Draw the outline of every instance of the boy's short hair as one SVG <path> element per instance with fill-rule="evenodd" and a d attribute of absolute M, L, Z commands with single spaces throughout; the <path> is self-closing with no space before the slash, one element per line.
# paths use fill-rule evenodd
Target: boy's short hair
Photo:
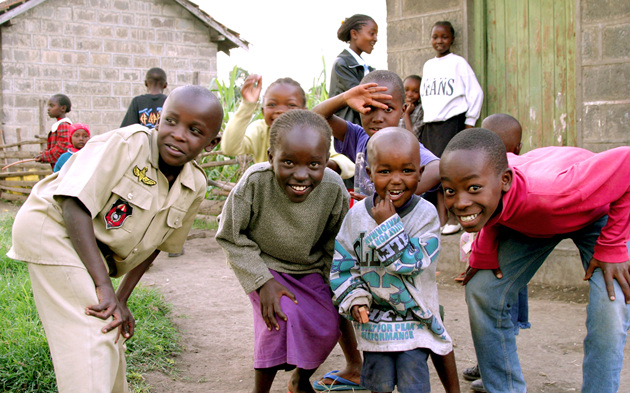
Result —
<path fill-rule="evenodd" d="M 361 29 L 361 27 L 371 21 L 375 23 L 373 19 L 369 16 L 362 14 L 357 14 L 345 19 L 342 23 L 337 32 L 338 39 L 344 42 L 349 42 L 351 38 L 351 31 L 353 30 L 357 31 Z"/>
<path fill-rule="evenodd" d="M 167 82 L 167 76 L 164 70 L 158 67 L 155 67 L 148 70 L 145 77 L 145 81 L 149 84 L 162 84 Z"/>
<path fill-rule="evenodd" d="M 71 110 L 71 101 L 69 97 L 63 94 L 59 93 L 52 96 L 50 99 L 56 101 L 59 105 L 67 107 L 66 108 L 66 113 L 69 113 Z"/>
<path fill-rule="evenodd" d="M 514 153 L 516 149 L 520 149 L 522 134 L 522 127 L 518 120 L 508 114 L 502 113 L 498 113 L 487 116 L 482 122 L 482 128 L 492 131 L 500 136 L 504 143 L 508 152 Z"/>
<path fill-rule="evenodd" d="M 466 129 L 460 132 L 453 137 L 444 150 L 443 157 L 448 153 L 459 150 L 470 151 L 483 151 L 489 163 L 494 167 L 496 174 L 500 174 L 508 168 L 507 154 L 505 146 L 500 137 L 495 133 L 486 129 L 480 128 Z"/>
<path fill-rule="evenodd" d="M 413 75 L 408 75 L 408 76 L 404 78 L 403 82 L 409 79 L 415 80 L 419 82 L 421 82 L 422 78 L 418 75 L 412 74 Z"/>
<path fill-rule="evenodd" d="M 305 92 L 299 83 L 293 79 L 289 77 L 283 77 L 285 78 L 280 78 L 270 84 L 265 93 L 269 90 L 272 86 L 280 84 L 285 84 L 297 87 L 301 95 L 301 97 L 303 101 L 303 105 L 306 106 L 307 102 L 306 96 Z M 264 102 L 264 98 L 263 96 L 263 100 Z"/>
<path fill-rule="evenodd" d="M 327 152 L 330 148 L 332 135 L 332 129 L 326 120 L 320 115 L 310 111 L 301 109 L 297 109 L 288 111 L 279 116 L 272 124 L 270 130 L 270 151 L 275 151 L 276 146 L 281 137 L 287 132 L 295 128 L 311 128 L 319 132 L 322 137 L 325 140 Z"/>
<path fill-rule="evenodd" d="M 361 80 L 361 84 L 372 83 L 377 83 L 380 85 L 386 84 L 394 90 L 392 92 L 398 90 L 401 96 L 401 102 L 404 102 L 404 86 L 403 82 L 399 76 L 395 73 L 391 71 L 385 70 L 377 70 L 369 73 Z"/>

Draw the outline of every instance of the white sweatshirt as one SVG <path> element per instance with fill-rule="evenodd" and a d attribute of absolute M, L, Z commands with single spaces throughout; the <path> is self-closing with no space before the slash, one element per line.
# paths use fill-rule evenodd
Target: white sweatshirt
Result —
<path fill-rule="evenodd" d="M 422 80 L 420 90 L 421 100 L 424 112 L 424 123 L 444 121 L 462 113 L 466 113 L 465 124 L 474 126 L 480 115 L 483 99 L 483 92 L 472 69 L 463 57 L 451 53 L 443 57 L 430 59 L 424 64 Z"/>

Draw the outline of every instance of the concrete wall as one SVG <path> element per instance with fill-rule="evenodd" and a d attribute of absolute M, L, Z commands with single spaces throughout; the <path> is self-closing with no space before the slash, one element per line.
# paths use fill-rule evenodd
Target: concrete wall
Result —
<path fill-rule="evenodd" d="M 602 151 L 613 147 L 630 144 L 630 3 L 626 0 L 576 0 L 576 11 L 575 17 L 577 54 L 577 124 L 578 146 L 594 151 Z M 452 51 L 463 56 L 471 62 L 472 50 L 469 40 L 474 28 L 471 15 L 472 0 L 387 0 L 388 44 L 388 68 L 403 77 L 409 74 L 421 74 L 423 63 L 434 55 L 429 38 L 432 25 L 439 20 L 450 20 L 456 31 L 456 40 Z"/>
<path fill-rule="evenodd" d="M 619 145 L 630 145 L 630 3 L 626 0 L 577 0 L 579 5 L 576 43 L 579 47 L 578 69 L 582 76 L 578 75 L 578 112 L 581 117 L 578 124 L 578 133 L 582 135 L 581 146 L 594 151 L 602 151 Z"/>
<path fill-rule="evenodd" d="M 55 93 L 65 93 L 72 100 L 72 110 L 68 116 L 75 122 L 87 123 L 94 133 L 101 133 L 118 127 L 133 96 L 145 93 L 144 76 L 150 67 L 162 67 L 167 73 L 169 85 L 167 92 L 178 86 L 193 83 L 197 72 L 199 85 L 208 85 L 216 75 L 216 59 L 217 47 L 210 39 L 208 27 L 173 0 L 48 0 L 13 19 L 10 24 L 1 27 L 2 75 L 2 120 L 6 143 L 15 142 L 16 128 L 21 128 L 23 139 L 48 132 L 53 121 L 40 111 L 40 104 Z"/>
<path fill-rule="evenodd" d="M 387 0 L 388 69 L 397 73 L 402 78 L 411 74 L 421 75 L 423 66 L 426 61 L 435 56 L 435 51 L 430 44 L 430 33 L 435 22 L 446 20 L 451 22 L 456 32 L 454 45 L 452 46 L 451 51 L 467 58 L 468 52 L 468 28 L 466 20 L 467 9 L 466 1 L 460 0 Z"/>

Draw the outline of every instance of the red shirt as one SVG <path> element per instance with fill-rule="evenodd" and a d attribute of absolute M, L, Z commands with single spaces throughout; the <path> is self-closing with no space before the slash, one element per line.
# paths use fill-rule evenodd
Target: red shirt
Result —
<path fill-rule="evenodd" d="M 72 145 L 69 139 L 69 130 L 70 122 L 61 122 L 57 127 L 56 131 L 49 132 L 47 139 L 47 149 L 41 152 L 39 156 L 39 161 L 50 163 L 53 167 L 60 156 L 73 146 Z M 59 117 L 57 121 L 62 120 Z"/>
<path fill-rule="evenodd" d="M 618 263 L 629 261 L 627 243 L 630 236 L 630 147 L 620 147 L 596 154 L 583 149 L 570 147 L 548 147 L 534 150 L 521 156 L 508 154 L 509 164 L 514 173 L 512 187 L 502 198 L 502 211 L 484 226 L 475 240 L 470 260 L 470 266 L 481 269 L 493 269 L 498 267 L 497 236 L 504 226 L 529 236 L 542 238 L 571 232 L 581 229 L 607 214 L 609 218 L 602 230 L 596 243 L 593 257 L 603 262 Z"/>

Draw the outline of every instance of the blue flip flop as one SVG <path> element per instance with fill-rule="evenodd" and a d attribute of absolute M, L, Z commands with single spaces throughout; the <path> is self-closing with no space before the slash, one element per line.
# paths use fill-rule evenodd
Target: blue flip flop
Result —
<path fill-rule="evenodd" d="M 314 381 L 312 385 L 315 390 L 320 391 L 338 391 L 361 390 L 366 390 L 358 384 L 334 374 L 335 373 L 339 372 L 339 370 L 334 370 L 324 375 L 323 379 L 327 378 L 337 382 L 334 384 L 323 384 L 318 381 Z"/>

